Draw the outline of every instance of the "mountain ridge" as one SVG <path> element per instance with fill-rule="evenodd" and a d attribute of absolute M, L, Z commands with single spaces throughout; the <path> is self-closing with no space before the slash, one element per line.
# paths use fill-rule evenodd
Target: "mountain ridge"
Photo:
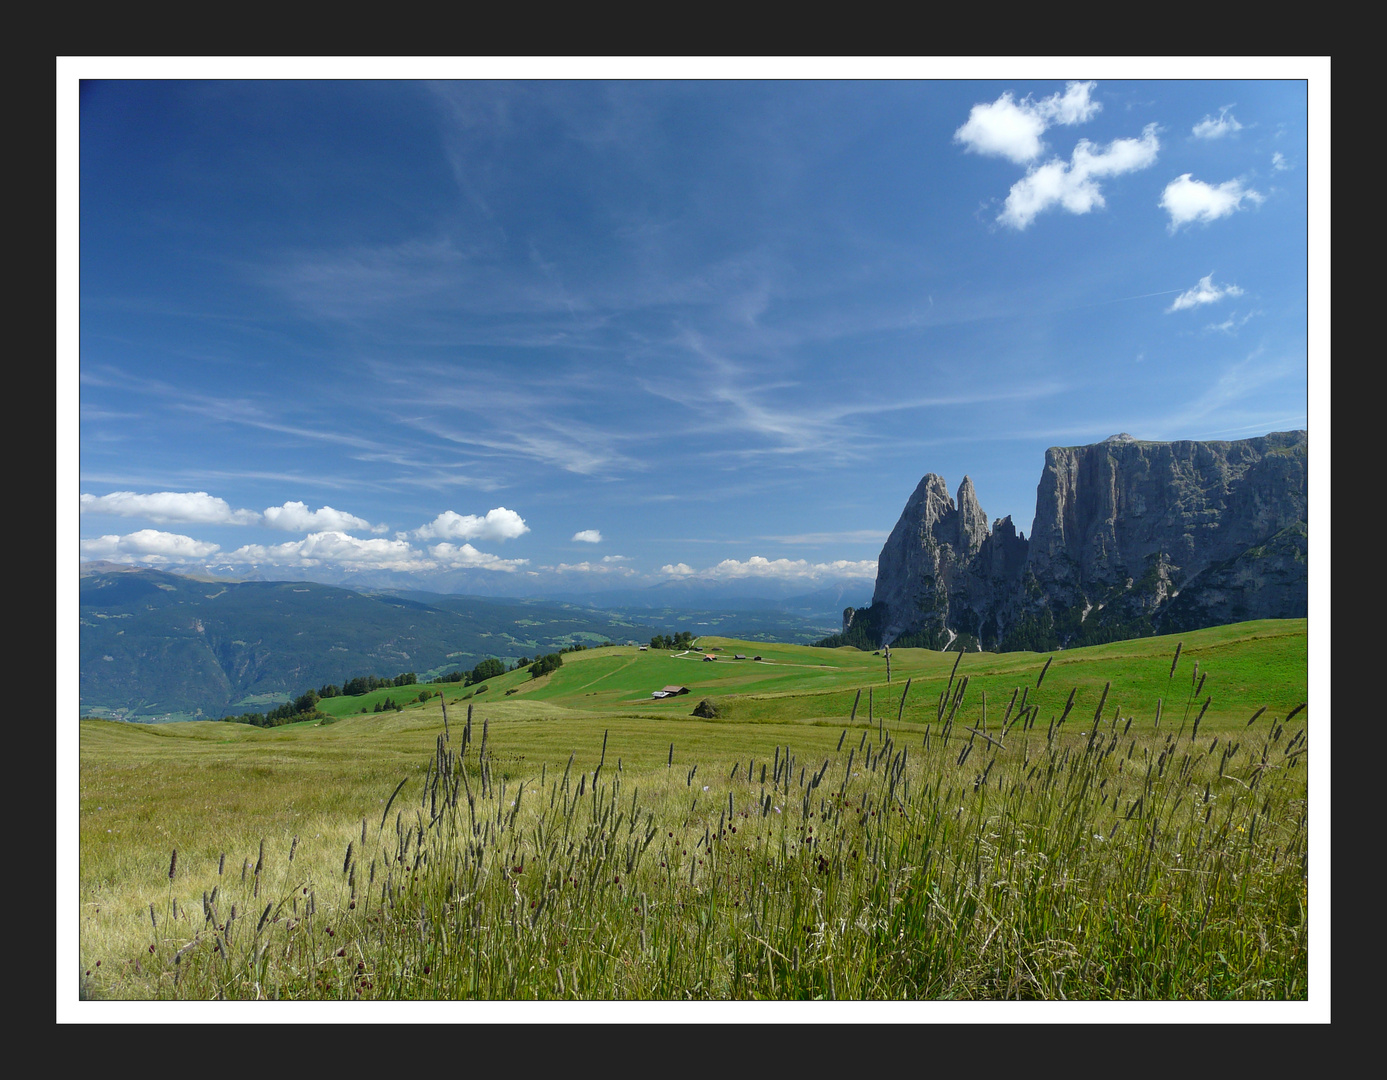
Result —
<path fill-rule="evenodd" d="M 420 676 L 466 669 L 491 656 L 508 663 L 575 645 L 649 640 L 653 633 L 685 630 L 811 643 L 837 623 L 840 608 L 808 615 L 771 604 L 753 611 L 698 609 L 597 607 L 555 599 L 461 596 L 406 589 L 356 590 L 309 581 L 234 581 L 110 563 L 82 565 L 79 576 L 79 698 L 83 712 L 136 717 L 222 715 L 241 702 L 282 701 L 305 690 L 359 676 L 391 677 L 411 670 Z"/>
<path fill-rule="evenodd" d="M 881 551 L 872 605 L 845 611 L 843 631 L 825 643 L 879 647 L 883 644 L 1041 651 L 1261 618 L 1305 617 L 1308 607 L 1307 432 L 1301 430 L 1230 441 L 1143 441 L 1124 433 L 1090 445 L 1047 449 L 1030 538 L 1018 533 L 1008 516 L 988 527 L 970 477 L 965 476 L 954 500 L 941 476 L 928 472 L 913 492 Z"/>

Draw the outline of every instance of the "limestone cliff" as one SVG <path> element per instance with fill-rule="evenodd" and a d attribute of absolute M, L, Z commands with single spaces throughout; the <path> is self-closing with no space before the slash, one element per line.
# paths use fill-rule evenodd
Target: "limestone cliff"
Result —
<path fill-rule="evenodd" d="M 1031 539 L 1019 535 L 1008 517 L 989 526 L 970 479 L 965 477 L 953 501 L 942 478 L 932 473 L 922 478 L 881 552 L 873 604 L 845 620 L 845 631 L 874 646 L 886 643 L 942 648 L 961 636 L 967 646 L 994 649 L 1051 649 L 1258 618 L 1305 616 L 1308 604 L 1306 482 L 1307 433 L 1301 430 L 1230 442 L 1142 442 L 1124 434 L 1090 446 L 1048 449 L 1039 488 Z"/>

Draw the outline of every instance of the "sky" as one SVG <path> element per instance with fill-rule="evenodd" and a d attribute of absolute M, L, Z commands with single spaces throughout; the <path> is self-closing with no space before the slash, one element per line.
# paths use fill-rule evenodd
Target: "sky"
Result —
<path fill-rule="evenodd" d="M 133 61 L 82 83 L 77 100 L 77 492 L 80 558 L 239 577 L 404 583 L 444 591 L 555 595 L 698 581 L 780 596 L 849 581 L 869 596 L 879 550 L 923 474 L 939 473 L 954 493 L 968 474 L 985 512 L 1030 534 L 1046 447 L 1092 443 L 1122 431 L 1142 440 L 1235 439 L 1307 427 L 1312 393 L 1310 111 L 1304 79 L 1007 78 L 1004 60 L 987 80 L 900 78 L 597 79 L 579 64 L 573 79 L 189 79 Z"/>

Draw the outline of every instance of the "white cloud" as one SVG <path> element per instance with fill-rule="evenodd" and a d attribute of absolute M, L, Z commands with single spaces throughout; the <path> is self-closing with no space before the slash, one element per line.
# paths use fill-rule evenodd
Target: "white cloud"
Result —
<path fill-rule="evenodd" d="M 1056 123 L 1068 126 L 1087 121 L 1103 108 L 1101 103 L 1091 100 L 1091 94 L 1096 82 L 1072 82 L 1067 83 L 1065 91 L 1062 95 L 1058 93 L 1042 100 L 1040 107 L 1044 114 Z"/>
<path fill-rule="evenodd" d="M 529 559 L 519 559 L 507 560 L 492 554 L 479 551 L 470 544 L 465 543 L 459 546 L 444 542 L 427 549 L 438 562 L 450 568 L 480 569 L 504 572 L 513 572 L 521 566 L 528 564 Z"/>
<path fill-rule="evenodd" d="M 1169 230 L 1173 233 L 1182 226 L 1197 221 L 1210 222 L 1241 209 L 1244 200 L 1259 205 L 1265 198 L 1255 190 L 1244 188 L 1240 180 L 1231 180 L 1215 186 L 1191 178 L 1191 174 L 1186 173 L 1172 181 L 1166 186 L 1158 205 L 1170 214 Z"/>
<path fill-rule="evenodd" d="M 1192 132 L 1195 137 L 1206 139 L 1216 139 L 1240 130 L 1244 127 L 1229 112 L 1230 106 L 1222 106 L 1217 118 L 1207 115 L 1193 127 Z"/>
<path fill-rule="evenodd" d="M 631 576 L 637 573 L 634 569 L 618 565 L 612 565 L 605 559 L 600 563 L 586 561 L 575 564 L 560 563 L 551 569 L 558 573 L 568 573 L 572 572 L 600 574 L 615 574 L 621 576 Z"/>
<path fill-rule="evenodd" d="M 407 572 L 434 569 L 434 564 L 404 541 L 383 539 L 361 539 L 339 531 L 324 531 L 311 534 L 302 540 L 273 545 L 246 545 L 225 556 L 228 562 L 302 567 L 326 564 L 360 570 L 390 570 Z"/>
<path fill-rule="evenodd" d="M 793 535 L 772 535 L 755 537 L 759 540 L 767 540 L 785 544 L 820 544 L 861 542 L 866 543 L 878 543 L 888 538 L 889 534 L 888 530 L 846 530 L 837 532 L 808 533 Z"/>
<path fill-rule="evenodd" d="M 970 151 L 986 155 L 1004 157 L 1018 164 L 1025 164 L 1040 156 L 1045 147 L 1040 135 L 1052 124 L 1072 125 L 1089 119 L 1101 109 L 1101 103 L 1092 101 L 1090 95 L 1095 83 L 1069 82 L 1063 94 L 1057 93 L 1037 102 L 1028 97 L 1018 102 L 1009 90 L 991 104 L 977 104 L 971 109 L 968 121 L 955 132 L 954 139 Z"/>
<path fill-rule="evenodd" d="M 810 563 L 806 560 L 767 559 L 758 555 L 743 561 L 728 558 L 701 573 L 683 563 L 661 567 L 661 573 L 679 577 L 698 577 L 717 580 L 726 580 L 750 578 L 775 578 L 785 580 L 800 580 L 812 582 L 824 579 L 853 578 L 875 579 L 877 571 L 877 560 L 837 560 L 827 563 Z"/>
<path fill-rule="evenodd" d="M 285 502 L 282 506 L 267 508 L 264 512 L 265 523 L 271 527 L 287 531 L 318 532 L 356 530 L 385 531 L 386 525 L 371 526 L 369 522 L 354 515 L 326 506 L 311 512 L 303 502 Z"/>
<path fill-rule="evenodd" d="M 178 522 L 245 525 L 257 523 L 261 516 L 252 510 L 233 510 L 223 499 L 210 496 L 207 492 L 164 492 L 141 494 L 129 491 L 118 491 L 100 497 L 88 494 L 80 495 L 80 508 L 82 513 L 101 513 L 127 517 L 142 517 L 160 523 Z"/>
<path fill-rule="evenodd" d="M 1223 323 L 1210 324 L 1205 327 L 1206 330 L 1223 332 L 1229 334 L 1234 334 L 1252 318 L 1260 314 L 1260 311 L 1251 311 L 1239 318 L 1235 310 Z"/>
<path fill-rule="evenodd" d="M 1214 286 L 1211 274 L 1200 279 L 1197 285 L 1178 295 L 1166 312 L 1168 313 L 1217 302 L 1229 296 L 1240 296 L 1244 291 L 1236 285 Z"/>
<path fill-rule="evenodd" d="M 124 536 L 108 535 L 80 542 L 81 556 L 86 559 L 102 559 L 111 561 L 132 563 L 136 562 L 157 565 L 198 561 L 215 554 L 219 549 L 218 544 L 196 540 L 189 536 L 148 529 L 144 529 Z"/>
<path fill-rule="evenodd" d="M 460 515 L 450 510 L 441 514 L 432 522 L 416 530 L 415 535 L 421 539 L 468 540 L 477 539 L 499 541 L 516 538 L 531 530 L 519 514 L 504 507 L 498 507 L 491 510 L 483 517 L 472 515 Z"/>
<path fill-rule="evenodd" d="M 591 529 L 577 532 L 573 535 L 572 540 L 577 542 L 594 543 L 592 544 L 600 543 L 604 540 L 599 530 Z"/>
<path fill-rule="evenodd" d="M 1156 124 L 1148 124 L 1139 138 L 1116 139 L 1101 150 L 1085 139 L 1077 144 L 1068 163 L 1057 158 L 1041 166 L 1032 168 L 1025 177 L 1013 185 L 998 220 L 1019 230 L 1025 229 L 1039 213 L 1056 206 L 1078 215 L 1106 205 L 1097 180 L 1149 167 L 1156 159 L 1159 149 Z"/>
<path fill-rule="evenodd" d="M 612 563 L 628 561 L 630 557 L 622 555 L 607 555 L 602 558 L 602 563 Z"/>
<path fill-rule="evenodd" d="M 1273 153 L 1272 162 L 1273 169 L 1277 171 L 1285 171 L 1291 168 L 1284 156 L 1281 152 L 1277 151 Z"/>

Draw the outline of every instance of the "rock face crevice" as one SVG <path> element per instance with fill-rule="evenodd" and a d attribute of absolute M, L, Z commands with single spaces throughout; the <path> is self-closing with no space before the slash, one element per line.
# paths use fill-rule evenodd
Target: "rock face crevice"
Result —
<path fill-rule="evenodd" d="M 844 643 L 944 648 L 952 642 L 988 650 L 1055 649 L 1258 618 L 1304 617 L 1308 606 L 1306 476 L 1307 432 L 1294 431 L 1229 442 L 1143 442 L 1123 434 L 1094 445 L 1048 449 L 1040 482 L 1032 536 L 1027 540 L 1007 517 L 990 526 L 968 476 L 951 499 L 943 478 L 930 472 L 920 481 L 881 551 L 872 606 L 844 616 Z"/>

